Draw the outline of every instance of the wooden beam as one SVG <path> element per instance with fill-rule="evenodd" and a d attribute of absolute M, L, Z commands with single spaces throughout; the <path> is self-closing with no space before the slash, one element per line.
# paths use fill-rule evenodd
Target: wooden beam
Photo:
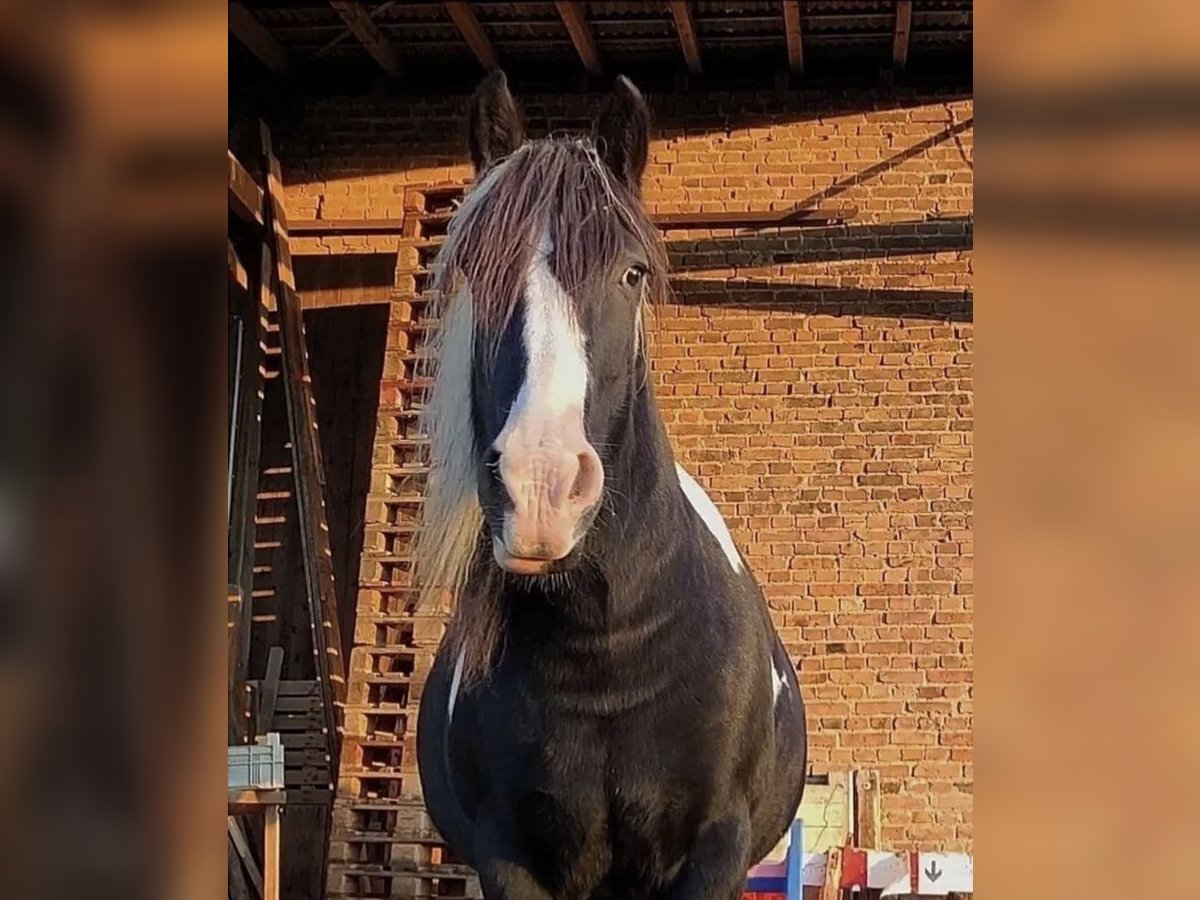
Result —
<path fill-rule="evenodd" d="M 455 25 L 483 67 L 489 71 L 500 68 L 499 59 L 491 43 L 469 3 L 464 0 L 445 0 L 445 6 Z"/>
<path fill-rule="evenodd" d="M 906 65 L 910 40 L 910 35 L 912 11 L 912 0 L 900 0 L 896 5 L 896 10 L 892 60 L 894 69 L 897 75 L 903 74 Z"/>
<path fill-rule="evenodd" d="M 804 69 L 802 35 L 801 24 L 801 6 L 799 0 L 782 0 L 789 64 L 790 70 L 795 74 L 802 76 Z"/>
<path fill-rule="evenodd" d="M 317 59 L 324 55 L 348 38 L 354 35 L 348 28 L 341 32 L 318 50 L 312 54 L 311 59 Z M 396 2 L 385 2 L 373 8 L 369 13 L 370 18 L 374 20 L 392 7 L 397 5 Z"/>
<path fill-rule="evenodd" d="M 264 822 L 263 885 L 262 900 L 280 900 L 281 871 L 280 862 L 281 841 L 280 836 L 280 808 L 277 803 L 266 806 Z"/>
<path fill-rule="evenodd" d="M 349 29 L 390 77 L 400 78 L 402 71 L 400 60 L 390 41 L 360 3 L 349 0 L 330 0 L 330 4 L 347 25 Z"/>
<path fill-rule="evenodd" d="M 266 675 L 262 683 L 262 687 L 258 697 L 258 711 L 256 717 L 256 733 L 261 736 L 271 731 L 274 713 L 276 708 L 284 655 L 282 647 L 274 646 L 269 649 Z"/>
<path fill-rule="evenodd" d="M 586 70 L 593 75 L 602 75 L 602 67 L 599 52 L 585 18 L 582 4 L 576 0 L 555 0 L 555 4 L 566 27 L 578 54 Z"/>
<path fill-rule="evenodd" d="M 231 209 L 240 216 L 250 222 L 262 226 L 264 222 L 262 209 L 263 191 L 231 151 L 227 151 L 228 157 L 228 183 L 230 205 Z"/>
<path fill-rule="evenodd" d="M 227 255 L 230 278 L 244 291 L 249 291 L 249 278 L 248 273 L 238 257 L 232 241 L 228 241 L 228 253 Z"/>
<path fill-rule="evenodd" d="M 693 22 L 690 4 L 685 0 L 671 0 L 670 5 L 671 12 L 674 18 L 675 26 L 686 62 L 689 73 L 696 75 L 701 75 L 701 62 L 698 42 Z"/>
<path fill-rule="evenodd" d="M 273 73 L 280 76 L 287 74 L 291 65 L 289 56 L 261 23 L 240 2 L 230 2 L 228 6 L 229 31 L 258 58 Z"/>
<path fill-rule="evenodd" d="M 250 882 L 256 890 L 258 896 L 262 896 L 263 890 L 263 877 L 256 862 L 248 841 L 238 819 L 233 816 L 227 816 L 227 832 L 234 846 Z"/>

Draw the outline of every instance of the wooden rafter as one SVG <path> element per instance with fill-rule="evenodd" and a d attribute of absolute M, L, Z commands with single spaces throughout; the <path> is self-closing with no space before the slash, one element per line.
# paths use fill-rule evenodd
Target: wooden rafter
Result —
<path fill-rule="evenodd" d="M 894 71 L 898 74 L 902 74 L 906 66 L 910 39 L 912 8 L 912 0 L 901 0 L 896 5 L 896 10 L 892 59 Z"/>
<path fill-rule="evenodd" d="M 403 72 L 399 57 L 390 41 L 360 3 L 349 0 L 330 0 L 330 4 L 346 24 L 350 30 L 387 74 L 393 78 L 399 78 Z"/>
<path fill-rule="evenodd" d="M 602 71 L 600 56 L 589 26 L 584 16 L 582 4 L 573 0 L 555 0 L 555 4 L 567 29 L 578 54 L 586 70 L 593 75 L 600 75 Z"/>
<path fill-rule="evenodd" d="M 445 0 L 445 6 L 456 27 L 483 67 L 489 71 L 500 68 L 499 59 L 487 35 L 484 31 L 474 11 L 466 0 Z"/>
<path fill-rule="evenodd" d="M 341 32 L 313 54 L 311 58 L 315 59 L 324 55 L 348 38 L 354 35 L 348 28 Z M 377 19 L 385 12 L 398 4 L 394 2 L 386 2 L 380 4 L 369 11 L 369 16 L 373 21 Z"/>
<path fill-rule="evenodd" d="M 268 31 L 242 3 L 230 2 L 228 8 L 229 31 L 244 45 L 272 72 L 281 76 L 287 74 L 291 65 L 289 56 Z"/>
<path fill-rule="evenodd" d="M 782 0 L 789 64 L 789 68 L 795 74 L 802 76 L 804 69 L 802 35 L 801 24 L 801 5 L 799 0 Z"/>
<path fill-rule="evenodd" d="M 671 0 L 670 7 L 681 46 L 687 65 L 688 71 L 695 76 L 701 74 L 701 63 L 698 40 L 695 31 L 690 4 L 684 0 Z"/>

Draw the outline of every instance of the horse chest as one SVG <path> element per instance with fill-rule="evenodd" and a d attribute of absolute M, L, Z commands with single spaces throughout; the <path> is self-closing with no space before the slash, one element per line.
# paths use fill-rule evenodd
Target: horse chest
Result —
<path fill-rule="evenodd" d="M 585 895 L 602 885 L 628 887 L 664 884 L 674 876 L 719 790 L 721 764 L 712 741 L 702 742 L 687 732 L 686 710 L 658 707 L 614 717 L 558 715 L 550 703 L 535 720 L 519 715 L 504 739 L 495 730 L 489 757 L 493 763 L 490 791 L 505 811 L 545 884 L 561 886 L 561 896 Z"/>
<path fill-rule="evenodd" d="M 545 884 L 559 886 L 562 896 L 584 896 L 606 886 L 620 893 L 639 887 L 668 883 L 681 865 L 705 805 L 702 785 L 674 762 L 646 748 L 645 752 L 622 752 L 621 741 L 600 739 L 584 727 L 575 740 L 545 741 L 543 757 L 533 768 L 516 774 L 511 801 L 522 844 L 530 850 Z"/>

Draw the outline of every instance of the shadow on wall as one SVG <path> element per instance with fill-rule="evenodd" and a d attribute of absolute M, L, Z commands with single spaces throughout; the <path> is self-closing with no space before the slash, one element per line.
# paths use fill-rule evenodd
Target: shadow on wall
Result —
<path fill-rule="evenodd" d="M 726 307 L 845 316 L 912 317 L 961 322 L 973 320 L 973 293 L 964 283 L 970 279 L 969 264 L 957 255 L 973 248 L 973 219 L 967 216 L 927 221 L 839 226 L 770 233 L 737 233 L 723 237 L 667 240 L 672 267 L 673 302 L 685 305 L 718 305 Z M 893 273 L 889 264 L 893 258 L 920 254 L 926 259 L 906 261 Z M 797 264 L 825 264 L 822 272 L 787 270 Z M 947 254 L 950 258 L 939 258 L 930 254 Z"/>
<path fill-rule="evenodd" d="M 862 261 L 879 258 L 953 251 L 969 251 L 973 244 L 973 219 L 970 215 L 916 221 L 873 224 L 842 225 L 762 232 L 739 230 L 727 236 L 707 238 L 668 238 L 666 244 L 673 271 L 701 268 L 781 266 L 804 263 L 825 263 L 839 261 Z"/>
<path fill-rule="evenodd" d="M 674 293 L 671 303 L 689 306 L 718 306 L 725 308 L 835 316 L 873 316 L 897 318 L 917 318 L 951 322 L 973 322 L 973 293 L 968 290 L 857 288 L 833 287 L 810 283 L 732 279 L 716 281 L 683 277 L 671 280 Z"/>

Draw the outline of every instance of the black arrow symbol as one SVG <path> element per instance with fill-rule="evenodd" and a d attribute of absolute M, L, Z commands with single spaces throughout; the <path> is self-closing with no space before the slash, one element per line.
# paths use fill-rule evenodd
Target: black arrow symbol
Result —
<path fill-rule="evenodd" d="M 930 881 L 935 882 L 940 878 L 942 872 L 937 865 L 936 860 L 932 860 L 925 872 Z"/>

